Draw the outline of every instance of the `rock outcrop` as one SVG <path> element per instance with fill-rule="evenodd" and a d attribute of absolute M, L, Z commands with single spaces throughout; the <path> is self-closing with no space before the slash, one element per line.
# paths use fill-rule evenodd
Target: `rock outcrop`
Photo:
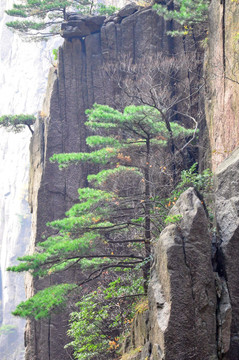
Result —
<path fill-rule="evenodd" d="M 144 9 L 131 5 L 108 19 L 102 17 L 83 18 L 73 14 L 69 15 L 62 29 L 65 41 L 59 52 L 59 65 L 50 71 L 46 100 L 39 116 L 31 144 L 30 202 L 33 213 L 33 233 L 31 247 L 33 252 L 37 243 L 50 234 L 50 230 L 44 225 L 49 221 L 64 217 L 65 212 L 77 201 L 77 189 L 87 184 L 86 176 L 94 170 L 89 165 L 75 165 L 60 171 L 56 164 L 49 163 L 49 159 L 54 153 L 86 151 L 87 147 L 85 141 L 88 132 L 85 126 L 85 110 L 96 103 L 125 106 L 131 101 L 115 83 L 103 66 L 109 59 L 116 67 L 128 58 L 136 63 L 143 59 L 150 59 L 162 50 L 169 51 L 173 41 L 166 38 L 164 21 L 149 8 Z M 132 340 L 130 346 L 143 346 L 142 352 L 134 358 L 143 360 L 147 357 L 152 360 L 217 360 L 219 354 L 227 354 L 230 341 L 231 308 L 227 284 L 222 274 L 218 272 L 214 274 L 211 262 L 211 240 L 207 229 L 208 225 L 203 206 L 191 188 L 180 198 L 171 213 L 183 216 L 179 224 L 169 226 L 164 230 L 156 247 L 150 290 L 150 310 L 138 319 L 138 323 L 147 322 L 142 336 L 138 334 L 135 326 L 134 332 L 137 342 Z M 67 316 L 59 315 L 43 321 L 29 321 L 26 332 L 26 360 L 54 360 L 71 359 L 71 354 L 63 348 L 66 342 Z M 80 274 L 72 270 L 63 276 L 51 277 L 41 280 L 27 279 L 27 294 L 31 295 L 48 285 L 63 281 L 74 281 Z M 176 45 L 178 51 L 182 43 Z"/>
<path fill-rule="evenodd" d="M 238 358 L 239 350 L 239 281 L 238 277 L 239 259 L 239 200 L 238 196 L 239 182 L 239 150 L 235 150 L 229 157 L 220 164 L 215 173 L 215 207 L 217 234 L 212 240 L 208 232 L 208 221 L 202 203 L 197 197 L 193 189 L 188 189 L 179 199 L 170 212 L 171 216 L 180 214 L 182 218 L 178 223 L 167 226 L 162 233 L 155 247 L 149 294 L 149 311 L 141 318 L 137 329 L 132 328 L 132 333 L 139 341 L 135 342 L 135 346 L 140 346 L 140 352 L 136 355 L 127 357 L 127 359 L 144 360 L 147 355 L 149 360 L 184 360 L 191 359 L 200 360 L 209 359 L 234 360 Z"/>
<path fill-rule="evenodd" d="M 220 164 L 215 173 L 216 183 L 216 199 L 215 204 L 216 218 L 219 235 L 218 245 L 221 253 L 221 271 L 228 289 L 227 299 L 224 308 L 224 324 L 227 328 L 227 346 L 224 346 L 225 355 L 222 359 L 231 360 L 238 358 L 239 350 L 239 280 L 238 276 L 239 262 L 239 196 L 238 192 L 239 186 L 239 150 L 235 150 L 230 157 Z M 229 312 L 231 306 L 231 317 Z"/>
<path fill-rule="evenodd" d="M 239 330 L 239 316 L 238 312 L 239 292 L 238 268 L 239 250 L 238 183 L 239 149 L 219 166 L 215 174 L 216 184 L 216 197 L 215 206 L 218 235 L 211 242 L 211 236 L 208 231 L 208 221 L 203 205 L 192 188 L 183 193 L 172 209 L 170 215 L 181 215 L 181 219 L 175 224 L 168 225 L 161 234 L 155 246 L 149 291 L 149 310 L 137 316 L 132 326 L 131 335 L 127 339 L 124 351 L 128 360 L 182 360 L 192 359 L 197 360 L 234 360 L 238 358 L 239 348 L 238 334 Z M 132 347 L 138 351 L 133 352 Z"/>
<path fill-rule="evenodd" d="M 151 344 L 149 341 L 149 331 L 150 327 L 149 318 L 149 312 L 148 307 L 146 302 L 146 306 L 140 311 L 138 311 L 134 317 L 133 321 L 129 335 L 125 339 L 123 344 L 122 351 L 123 355 L 122 360 L 139 360 L 144 359 L 150 356 L 151 350 Z"/>
<path fill-rule="evenodd" d="M 111 16 L 106 18 L 105 16 L 88 16 L 80 15 L 76 13 L 71 13 L 67 14 L 66 19 L 61 26 L 61 33 L 62 37 L 69 40 L 75 38 L 83 38 L 88 35 L 95 33 L 100 33 L 102 25 L 110 22 L 119 23 L 125 18 L 129 16 L 142 9 L 142 7 L 133 2 L 131 2 L 120 10 Z"/>
<path fill-rule="evenodd" d="M 149 300 L 150 308 L 150 327 L 149 338 L 151 345 L 151 354 L 148 359 L 157 360 L 185 360 L 192 359 L 196 360 L 217 359 L 217 342 L 216 335 L 217 331 L 216 316 L 217 300 L 213 270 L 211 262 L 211 241 L 208 230 L 208 221 L 202 204 L 191 187 L 181 196 L 171 211 L 172 216 L 178 214 L 182 216 L 178 224 L 168 225 L 161 234 L 156 246 L 150 286 Z"/>
<path fill-rule="evenodd" d="M 238 336 L 239 330 L 239 316 L 238 312 L 239 296 L 238 264 L 239 252 L 238 183 L 239 151 L 237 150 L 218 167 L 216 174 L 216 218 L 219 235 L 212 243 L 208 228 L 208 221 L 203 205 L 192 188 L 183 193 L 170 212 L 170 216 L 181 215 L 181 219 L 175 224 L 168 225 L 161 234 L 155 246 L 149 291 L 149 310 L 137 316 L 134 320 L 130 336 L 126 340 L 124 351 L 128 360 L 182 360 L 234 360 L 238 358 L 239 348 Z M 138 351 L 133 352 L 133 348 Z"/>
<path fill-rule="evenodd" d="M 78 38 L 76 37 L 81 38 L 86 36 L 92 33 L 96 33 L 101 31 L 100 30 L 106 18 L 105 16 L 98 16 L 86 17 L 81 15 L 73 14 L 68 14 L 67 19 L 67 20 L 62 23 L 61 27 L 62 33 L 62 37 L 67 39 Z"/>
<path fill-rule="evenodd" d="M 86 119 L 84 111 L 96 102 L 113 106 L 118 103 L 123 107 L 129 104 L 130 100 L 116 87 L 114 82 L 102 68 L 103 63 L 109 59 L 116 64 L 127 57 L 132 58 L 136 62 L 143 57 L 154 55 L 167 45 L 164 35 L 164 21 L 154 12 L 150 9 L 144 9 L 122 19 L 121 23 L 110 22 L 103 25 L 99 32 L 95 32 L 83 37 L 66 40 L 59 52 L 59 63 L 58 68 L 53 68 L 50 73 L 46 98 L 42 111 L 37 122 L 31 144 L 30 197 L 30 203 L 33 214 L 33 230 L 31 248 L 33 252 L 36 243 L 42 240 L 42 236 L 49 236 L 49 228 L 45 227 L 48 221 L 64 217 L 65 212 L 78 200 L 78 188 L 86 185 L 86 177 L 93 169 L 87 165 L 72 166 L 60 172 L 57 165 L 49 162 L 49 157 L 55 153 L 70 152 L 81 152 L 87 149 L 85 141 L 87 133 L 84 123 Z M 28 323 L 26 334 L 26 360 L 66 360 L 72 358 L 64 348 L 66 342 L 67 316 L 53 316 L 48 320 Z M 30 296 L 36 291 L 48 285 L 62 281 L 73 281 L 79 275 L 73 271 L 63 277 L 49 278 L 42 281 L 27 279 L 27 292 Z"/>

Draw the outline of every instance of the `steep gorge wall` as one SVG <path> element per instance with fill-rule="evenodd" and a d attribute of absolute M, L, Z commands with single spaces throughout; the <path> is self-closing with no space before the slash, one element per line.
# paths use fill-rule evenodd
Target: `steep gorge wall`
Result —
<path fill-rule="evenodd" d="M 46 222 L 63 217 L 65 213 L 77 200 L 77 189 L 86 184 L 86 175 L 92 170 L 86 166 L 72 166 L 68 169 L 60 171 L 57 165 L 49 163 L 49 157 L 55 153 L 84 151 L 86 149 L 85 110 L 91 107 L 95 102 L 112 105 L 120 101 L 123 106 L 127 105 L 126 97 L 115 88 L 111 79 L 103 72 L 102 65 L 105 60 L 118 61 L 126 56 L 136 59 L 151 56 L 167 46 L 164 36 L 164 23 L 152 9 L 146 9 L 122 18 L 119 23 L 111 22 L 106 24 L 97 32 L 81 38 L 73 38 L 65 41 L 59 53 L 59 66 L 50 72 L 47 95 L 31 144 L 31 158 L 30 201 L 33 212 L 33 241 L 31 245 L 32 250 L 38 241 L 42 240 L 42 235 L 47 235 L 49 230 L 45 227 Z M 28 323 L 26 334 L 26 360 L 54 360 L 71 359 L 70 355 L 63 347 L 66 342 L 67 316 L 57 315 L 45 321 L 32 322 Z M 64 280 L 60 277 L 55 278 L 50 277 L 42 281 L 29 279 L 27 283 L 27 291 L 29 295 L 41 288 L 59 281 L 73 281 L 80 275 L 72 271 L 64 275 Z"/>
<path fill-rule="evenodd" d="M 109 59 L 116 63 L 126 56 L 134 57 L 135 62 L 145 57 L 149 57 L 163 49 L 167 51 L 169 45 L 164 35 L 165 23 L 148 8 L 118 20 L 105 23 L 98 32 L 81 37 L 69 36 L 60 50 L 58 68 L 51 69 L 46 98 L 31 145 L 31 160 L 30 199 L 33 212 L 33 236 L 31 246 L 33 251 L 36 243 L 42 239 L 42 235 L 47 236 L 49 230 L 45 226 L 46 222 L 64 216 L 65 211 L 77 201 L 77 189 L 86 184 L 86 175 L 93 170 L 86 166 L 74 166 L 62 171 L 58 170 L 57 165 L 49 163 L 48 158 L 55 153 L 84 151 L 86 148 L 85 109 L 90 108 L 95 102 L 113 105 L 120 102 L 123 108 L 129 101 L 102 70 L 102 64 Z M 150 325 L 142 345 L 146 342 L 143 352 L 133 359 L 143 359 L 147 356 L 152 360 L 222 359 L 233 360 L 238 357 L 238 326 L 237 321 L 238 287 L 235 275 L 238 260 L 233 254 L 233 248 L 231 244 L 222 251 L 221 242 L 226 241 L 226 230 L 221 232 L 221 239 L 216 241 L 216 252 L 223 253 L 226 258 L 213 267 L 211 261 L 211 238 L 207 230 L 207 220 L 201 203 L 192 191 L 176 206 L 175 211 L 183 215 L 182 227 L 170 226 L 162 235 L 155 251 L 155 262 L 152 272 L 149 318 L 145 318 Z M 237 63 L 231 55 L 229 34 L 225 30 L 232 22 L 236 28 L 238 24 L 231 11 L 237 12 L 237 3 L 212 1 L 211 12 L 209 49 L 205 66 L 209 81 L 206 85 L 207 117 L 209 127 L 214 169 L 237 145 L 237 115 L 236 110 L 237 78 L 229 74 L 232 68 L 235 76 Z M 26 334 L 27 360 L 50 360 L 71 359 L 70 354 L 62 348 L 66 342 L 67 317 L 58 314 L 45 321 L 28 323 Z M 61 277 L 50 277 L 42 281 L 33 281 L 29 278 L 27 286 L 28 295 L 46 286 L 62 281 Z M 218 198 L 223 197 L 231 204 L 234 193 L 226 192 L 219 186 Z M 73 270 L 64 277 L 64 281 L 72 281 L 81 275 Z M 232 235 L 233 243 L 237 242 L 237 227 Z M 227 215 L 223 213 L 218 218 L 218 228 L 221 229 L 220 219 Z M 237 200 L 233 201 L 233 212 L 237 212 Z M 223 71 L 226 66 L 229 79 L 226 79 Z"/>
<path fill-rule="evenodd" d="M 239 244 L 238 219 L 239 207 L 238 196 L 239 192 L 238 179 L 239 160 L 238 141 L 239 132 L 238 109 L 239 88 L 238 57 L 238 38 L 239 28 L 238 15 L 239 7 L 238 2 L 227 0 L 212 0 L 210 7 L 208 45 L 205 61 L 205 97 L 207 122 L 210 138 L 212 165 L 215 177 L 215 211 L 214 230 L 211 234 L 206 232 L 209 225 L 200 203 L 191 189 L 182 195 L 170 214 L 182 214 L 182 220 L 176 225 L 169 225 L 162 233 L 155 247 L 154 261 L 151 275 L 149 301 L 149 313 L 136 319 L 139 325 L 133 324 L 133 338 L 138 341 L 131 341 L 127 351 L 130 355 L 130 349 L 141 346 L 141 351 L 136 355 L 128 356 L 127 359 L 142 360 L 146 358 L 152 360 L 212 359 L 229 360 L 239 359 L 239 318 L 238 314 L 239 298 L 238 272 L 239 266 Z"/>
<path fill-rule="evenodd" d="M 215 172 L 215 221 L 217 229 L 217 243 L 221 265 L 221 274 L 224 279 L 228 289 L 228 294 L 223 296 L 228 299 L 224 304 L 227 314 L 224 318 L 224 326 L 226 330 L 228 341 L 223 359 L 237 359 L 239 352 L 239 323 L 238 319 L 239 293 L 238 277 L 237 276 L 239 264 L 238 245 L 239 241 L 238 230 L 238 174 L 239 120 L 238 109 L 239 87 L 239 42 L 238 38 L 239 30 L 239 24 L 238 20 L 239 10 L 238 2 L 234 2 L 229 0 L 219 1 L 212 0 L 210 7 L 209 44 L 205 65 L 207 82 L 206 91 L 206 113 L 212 152 L 212 167 Z"/>

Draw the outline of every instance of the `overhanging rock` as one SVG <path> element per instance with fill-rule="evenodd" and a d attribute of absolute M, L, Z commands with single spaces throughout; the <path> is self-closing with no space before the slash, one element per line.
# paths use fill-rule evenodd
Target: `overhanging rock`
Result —
<path fill-rule="evenodd" d="M 86 17 L 81 15 L 73 14 L 69 14 L 67 19 L 68 20 L 63 22 L 61 27 L 62 33 L 62 37 L 67 39 L 70 38 L 80 38 L 88 35 L 92 33 L 99 32 L 101 27 L 103 24 L 106 18 L 105 16 L 98 16 Z"/>

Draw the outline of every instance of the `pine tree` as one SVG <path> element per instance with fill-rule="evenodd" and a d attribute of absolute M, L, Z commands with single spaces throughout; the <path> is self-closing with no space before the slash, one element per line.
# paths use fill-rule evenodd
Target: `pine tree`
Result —
<path fill-rule="evenodd" d="M 207 0 L 174 0 L 173 2 L 169 0 L 167 4 L 156 3 L 153 7 L 158 13 L 158 14 L 163 16 L 167 20 L 176 20 L 177 24 L 181 25 L 181 29 L 167 32 L 172 36 L 181 35 L 187 35 L 191 33 L 193 26 L 200 24 L 204 30 L 207 28 L 208 16 L 208 7 L 211 1 Z"/>
<path fill-rule="evenodd" d="M 36 119 L 34 115 L 27 115 L 22 114 L 18 115 L 4 115 L 0 117 L 0 127 L 3 127 L 10 131 L 12 131 L 16 133 L 20 132 L 27 126 L 31 133 L 33 134 L 33 131 L 32 126 L 35 123 Z"/>
<path fill-rule="evenodd" d="M 82 14 L 89 14 L 96 13 L 109 15 L 117 10 L 117 8 L 113 6 L 106 6 L 102 4 L 98 4 L 93 0 L 26 0 L 25 4 L 14 4 L 12 9 L 5 12 L 9 15 L 20 18 L 24 20 L 8 22 L 6 25 L 10 28 L 17 31 L 21 34 L 30 36 L 30 39 L 46 39 L 52 36 L 60 34 L 60 26 L 63 20 L 66 19 L 66 13 L 68 8 Z"/>
<path fill-rule="evenodd" d="M 99 164 L 103 169 L 97 174 L 87 176 L 91 187 L 79 189 L 79 203 L 74 205 L 66 214 L 66 218 L 53 221 L 49 224 L 57 233 L 41 243 L 36 253 L 19 258 L 20 264 L 8 270 L 15 271 L 30 271 L 33 276 L 44 276 L 79 265 L 86 269 L 85 277 L 76 284 L 65 284 L 44 290 L 18 306 L 14 313 L 15 315 L 39 318 L 46 315 L 62 302 L 68 291 L 85 284 L 101 276 L 104 271 L 112 269 L 142 269 L 144 280 L 144 291 L 147 292 L 147 284 L 151 251 L 151 242 L 160 232 L 163 224 L 162 215 L 166 209 L 160 198 L 163 194 L 167 194 L 169 190 L 161 189 L 162 183 L 167 183 L 170 191 L 170 174 L 166 172 L 167 154 L 166 148 L 170 135 L 159 111 L 149 106 L 127 106 L 122 113 L 108 106 L 95 104 L 92 109 L 87 110 L 88 118 L 87 126 L 97 134 L 87 138 L 87 143 L 92 150 L 86 153 L 60 154 L 52 156 L 51 161 L 57 161 L 60 167 L 68 166 L 72 163 L 81 161 Z M 194 131 L 185 128 L 176 123 L 170 123 L 175 141 L 189 137 Z"/>

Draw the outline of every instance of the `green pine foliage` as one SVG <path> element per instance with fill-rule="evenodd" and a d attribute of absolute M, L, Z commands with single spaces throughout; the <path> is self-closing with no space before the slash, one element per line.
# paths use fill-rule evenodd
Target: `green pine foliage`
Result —
<path fill-rule="evenodd" d="M 111 148 L 105 148 L 89 153 L 78 153 L 62 154 L 60 155 L 56 154 L 51 157 L 51 161 L 53 162 L 57 161 L 59 163 L 59 167 L 62 168 L 66 167 L 71 163 L 81 162 L 86 162 L 88 161 L 97 164 L 107 164 L 109 161 L 111 157 L 115 156 L 117 152 L 116 149 L 109 147 Z"/>
<path fill-rule="evenodd" d="M 72 8 L 78 13 L 86 15 L 96 14 L 109 16 L 115 12 L 117 8 L 113 6 L 107 6 L 103 4 L 98 4 L 93 0 L 26 0 L 24 4 L 14 4 L 12 9 L 5 11 L 10 16 L 17 17 L 23 19 L 30 18 L 30 20 L 17 20 L 11 21 L 6 24 L 8 27 L 25 35 L 31 35 L 35 37 L 35 39 L 46 39 L 51 36 L 60 34 L 60 25 L 63 19 L 65 18 L 67 9 Z"/>
<path fill-rule="evenodd" d="M 52 0 L 26 0 L 24 4 L 18 5 L 19 4 L 14 4 L 12 9 L 6 11 L 7 15 L 15 17 L 22 18 L 25 20 L 16 20 L 5 23 L 10 29 L 16 30 L 20 33 L 27 35 L 35 35 L 36 38 L 46 38 L 53 35 L 55 32 L 59 33 L 60 29 L 60 25 L 64 16 L 66 8 L 72 4 L 72 1 Z M 50 28 L 54 26 L 54 30 L 52 32 Z M 29 21 L 24 19 L 29 18 Z"/>
<path fill-rule="evenodd" d="M 175 0 L 174 3 L 174 9 L 168 9 L 167 5 L 160 4 L 156 4 L 152 7 L 157 11 L 158 14 L 163 16 L 167 20 L 174 20 L 182 26 L 181 30 L 176 30 L 168 33 L 173 36 L 180 35 L 186 35 L 190 33 L 193 26 L 197 24 L 201 24 L 204 29 L 208 21 L 208 7 L 211 1 L 207 0 Z"/>
<path fill-rule="evenodd" d="M 148 106 L 136 106 L 132 105 L 125 108 L 123 113 L 106 105 L 95 104 L 92 109 L 87 110 L 88 120 L 85 124 L 93 130 L 102 129 L 106 131 L 117 129 L 117 132 L 121 131 L 125 133 L 121 136 L 120 141 L 117 139 L 118 135 L 108 136 L 92 136 L 87 139 L 87 143 L 92 147 L 103 145 L 107 145 L 107 147 L 87 153 L 55 154 L 51 159 L 52 162 L 57 162 L 61 167 L 68 166 L 71 162 L 88 161 L 94 163 L 108 164 L 114 158 L 121 148 L 125 150 L 139 145 L 146 144 L 148 137 L 150 137 L 150 141 L 161 146 L 166 145 L 170 135 L 164 121 L 162 121 L 160 112 L 155 108 Z M 171 122 L 170 124 L 174 138 L 189 136 L 193 134 L 194 130 L 185 128 L 177 123 Z M 127 133 L 131 136 L 129 137 L 123 136 Z"/>
<path fill-rule="evenodd" d="M 38 319 L 45 318 L 50 316 L 51 312 L 53 312 L 57 309 L 58 311 L 66 306 L 66 297 L 68 293 L 74 289 L 77 286 L 73 284 L 59 284 L 61 285 L 56 285 L 45 289 L 40 291 L 33 297 L 19 304 L 13 313 L 13 315 L 17 316 L 21 316 L 25 317 Z"/>
<path fill-rule="evenodd" d="M 140 170 L 136 168 L 128 166 L 129 167 L 120 165 L 112 169 L 103 170 L 96 174 L 88 175 L 87 180 L 94 186 L 100 186 L 104 184 L 107 180 L 108 179 L 113 178 L 123 172 L 123 173 L 127 171 L 128 172 L 132 171 L 135 176 L 137 175 L 141 178 L 142 178 L 142 174 Z"/>
<path fill-rule="evenodd" d="M 33 276 L 42 277 L 71 268 L 81 268 L 82 276 L 75 285 L 81 300 L 77 306 L 81 307 L 73 313 L 69 333 L 73 340 L 70 345 L 74 348 L 76 359 L 101 359 L 102 354 L 108 351 L 110 356 L 116 354 L 119 345 L 114 339 L 122 331 L 127 328 L 133 313 L 132 306 L 137 297 L 146 294 L 151 256 L 151 245 L 165 225 L 164 220 L 167 210 L 165 204 L 162 200 L 173 188 L 172 175 L 166 166 L 170 156 L 167 148 L 173 134 L 175 144 L 185 142 L 194 134 L 194 130 L 186 129 L 176 122 L 172 122 L 169 131 L 158 110 L 149 106 L 128 106 L 121 112 L 108 106 L 95 104 L 92 109 L 87 110 L 88 120 L 86 124 L 94 134 L 87 138 L 89 152 L 73 154 L 57 154 L 50 158 L 52 162 L 58 162 L 59 166 L 67 166 L 76 162 L 84 162 L 100 164 L 101 169 L 98 173 L 87 176 L 90 186 L 79 189 L 79 202 L 66 212 L 66 217 L 49 223 L 55 234 L 38 244 L 37 252 L 19 258 L 20 263 L 7 270 L 19 272 L 30 271 Z M 61 287 L 52 287 L 40 292 L 17 307 L 14 315 L 39 319 L 64 306 L 67 294 L 72 292 L 73 286 L 65 284 Z M 87 284 L 93 280 L 94 291 L 89 293 Z M 102 286 L 97 282 L 100 277 Z M 167 187 L 160 184 L 167 183 Z"/>
<path fill-rule="evenodd" d="M 5 128 L 9 131 L 12 131 L 16 133 L 20 132 L 27 126 L 31 132 L 32 134 L 33 132 L 31 126 L 35 123 L 36 119 L 34 115 L 28 115 L 20 114 L 18 115 L 4 115 L 0 117 L 0 127 L 4 127 Z"/>
<path fill-rule="evenodd" d="M 43 22 L 38 22 L 38 23 L 31 21 L 27 21 L 28 20 L 24 21 L 16 21 L 8 22 L 7 25 L 9 27 L 20 32 L 26 32 L 29 30 L 27 29 L 37 30 L 41 30 L 45 29 L 45 23 Z"/>
<path fill-rule="evenodd" d="M 182 25 L 192 25 L 196 23 L 203 22 L 207 22 L 208 8 L 210 1 L 206 0 L 175 0 L 174 3 L 174 10 L 168 10 L 166 6 L 159 4 L 155 4 L 153 8 L 160 14 L 164 15 L 169 20 L 173 19 Z"/>
<path fill-rule="evenodd" d="M 35 254 L 19 258 L 20 264 L 9 269 L 13 271 L 31 271 L 33 276 L 43 276 L 82 263 L 81 260 L 91 260 L 96 262 L 101 259 L 100 265 L 111 261 L 112 268 L 134 266 L 141 262 L 150 255 L 150 238 L 157 235 L 161 228 L 161 221 L 157 210 L 158 198 L 155 194 L 155 183 L 151 188 L 150 184 L 160 179 L 154 179 L 154 173 L 160 172 L 162 167 L 154 164 L 156 151 L 166 145 L 169 138 L 168 131 L 157 110 L 148 106 L 128 106 L 122 113 L 107 106 L 95 104 L 93 108 L 87 111 L 88 117 L 87 126 L 96 131 L 102 132 L 102 127 L 107 135 L 93 135 L 87 139 L 88 144 L 99 149 L 88 153 L 68 154 L 57 154 L 52 157 L 50 161 L 57 161 L 61 165 L 67 166 L 73 161 L 83 161 L 103 164 L 106 168 L 88 178 L 93 187 L 79 189 L 79 203 L 75 204 L 66 214 L 65 218 L 53 221 L 47 224 L 58 232 L 57 236 L 52 236 L 38 245 L 39 249 Z M 175 138 L 181 138 L 190 135 L 193 131 L 185 128 L 176 123 L 170 123 Z M 118 244 L 125 242 L 126 246 L 122 247 L 119 253 L 114 252 Z M 153 143 L 160 137 L 160 143 Z M 129 185 L 129 192 L 124 191 Z"/>
<path fill-rule="evenodd" d="M 101 136 L 88 136 L 86 140 L 87 145 L 88 145 L 93 148 L 94 147 L 105 145 L 111 146 L 109 145 L 111 145 L 115 147 L 121 147 L 121 145 L 119 141 L 118 140 L 111 137 Z"/>
<path fill-rule="evenodd" d="M 90 293 L 83 297 L 81 301 L 77 303 L 77 310 L 71 314 L 70 323 L 70 328 L 67 334 L 73 339 L 66 347 L 73 347 L 75 359 L 82 360 L 99 359 L 97 360 L 105 359 L 106 353 L 111 358 L 115 358 L 120 347 L 120 336 L 122 332 L 128 330 L 135 312 L 135 302 L 140 294 L 143 296 L 143 279 L 138 277 L 138 279 L 136 274 L 124 278 L 118 277 L 107 285 L 107 287 L 98 287 L 95 291 Z"/>
<path fill-rule="evenodd" d="M 104 4 L 100 3 L 99 3 L 95 5 L 95 12 L 96 14 L 110 16 L 117 12 L 120 9 L 112 5 L 108 5 L 108 6 Z"/>

